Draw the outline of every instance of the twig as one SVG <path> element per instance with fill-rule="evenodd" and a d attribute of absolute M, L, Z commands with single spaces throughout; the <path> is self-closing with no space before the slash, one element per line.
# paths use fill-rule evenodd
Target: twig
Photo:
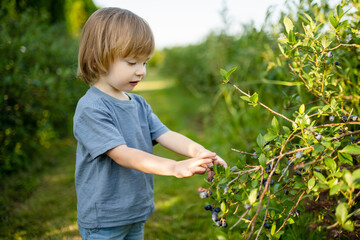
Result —
<path fill-rule="evenodd" d="M 297 74 L 294 68 L 292 68 L 291 64 L 287 64 L 289 65 L 289 67 L 294 74 L 300 78 L 300 80 L 304 82 L 305 86 L 312 95 L 313 95 L 322 101 L 327 104 L 329 104 L 329 102 L 324 99 L 318 95 L 320 95 L 320 93 L 313 89 L 311 89 L 309 88 L 307 83 L 304 78 L 300 75 Z M 315 91 L 316 91 L 316 93 L 312 92 Z"/>
<path fill-rule="evenodd" d="M 279 113 L 278 113 L 267 106 L 259 101 L 256 103 L 258 104 L 265 108 L 274 114 L 279 116 L 290 122 L 294 124 L 297 124 L 294 121 Z M 251 96 L 243 91 L 230 81 L 228 81 L 228 84 L 232 85 L 237 90 L 241 93 L 248 97 L 252 97 Z"/>
<path fill-rule="evenodd" d="M 340 123 L 326 124 L 315 126 L 312 128 L 319 128 L 333 126 L 349 125 L 360 125 L 360 122 L 348 122 L 344 123 Z"/>
<path fill-rule="evenodd" d="M 314 150 L 312 149 L 314 149 L 313 146 L 309 146 L 309 147 L 300 148 L 295 150 L 284 153 L 277 156 L 268 161 L 267 160 L 267 164 L 272 162 L 279 158 L 283 158 L 284 156 L 291 155 L 297 152 L 304 151 L 310 149 Z"/>
<path fill-rule="evenodd" d="M 340 135 L 336 137 L 334 137 L 333 136 L 332 141 L 337 141 L 339 139 L 347 136 L 360 134 L 360 130 L 356 130 L 358 131 L 350 132 L 350 131 L 346 133 Z"/>
<path fill-rule="evenodd" d="M 271 196 L 270 193 L 270 187 L 268 190 L 268 200 L 265 213 L 265 217 L 264 218 L 261 226 L 255 239 L 256 240 L 257 240 L 262 230 L 267 217 L 269 204 L 270 202 L 271 197 L 269 196 Z"/>
<path fill-rule="evenodd" d="M 247 209 L 239 219 L 230 229 L 231 230 L 239 224 L 244 216 L 251 210 L 249 209 Z"/>
<path fill-rule="evenodd" d="M 305 193 L 307 192 L 305 191 L 303 191 L 303 192 L 300 196 L 296 204 L 290 211 L 288 215 L 285 219 L 282 225 L 281 226 L 275 233 L 276 234 L 285 226 L 286 222 L 291 215 L 292 215 L 294 210 L 298 205 L 300 202 L 300 201 Z"/>
<path fill-rule="evenodd" d="M 236 152 L 245 154 L 255 156 L 257 155 L 253 153 L 250 153 L 239 150 L 232 148 L 231 150 Z"/>

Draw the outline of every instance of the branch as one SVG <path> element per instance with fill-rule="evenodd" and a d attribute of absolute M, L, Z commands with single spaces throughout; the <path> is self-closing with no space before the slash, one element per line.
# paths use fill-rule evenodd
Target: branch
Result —
<path fill-rule="evenodd" d="M 294 74 L 300 78 L 300 80 L 304 82 L 305 86 L 312 95 L 313 95 L 322 101 L 327 104 L 329 104 L 329 102 L 324 99 L 318 95 L 320 95 L 320 94 L 318 91 L 317 94 L 312 91 L 315 89 L 310 89 L 307 85 L 307 83 L 304 78 L 300 75 L 297 74 L 294 68 L 291 68 L 293 67 L 289 64 L 288 63 L 289 67 Z"/>
<path fill-rule="evenodd" d="M 265 108 L 274 114 L 279 116 L 290 122 L 294 124 L 297 124 L 294 121 L 279 113 L 278 113 L 267 106 L 259 101 L 256 103 L 258 104 Z M 228 84 L 232 85 L 237 90 L 241 93 L 248 97 L 252 97 L 251 96 L 243 91 L 230 81 L 228 81 Z"/>
<path fill-rule="evenodd" d="M 296 204 L 290 211 L 288 215 L 285 219 L 282 225 L 275 233 L 276 234 L 285 226 L 286 222 L 291 215 L 292 215 L 294 210 L 298 205 L 299 204 L 301 199 L 305 193 L 307 191 L 303 191 L 303 192 L 300 196 Z"/>

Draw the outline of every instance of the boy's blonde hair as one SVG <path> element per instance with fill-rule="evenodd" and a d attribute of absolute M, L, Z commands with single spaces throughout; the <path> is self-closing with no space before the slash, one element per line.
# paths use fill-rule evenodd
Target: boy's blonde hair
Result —
<path fill-rule="evenodd" d="M 78 76 L 84 80 L 84 82 L 90 85 L 96 82 L 100 75 L 106 75 L 111 64 L 118 58 L 125 58 L 129 57 L 133 58 L 148 57 L 153 54 L 155 45 L 153 34 L 148 24 L 145 20 L 128 10 L 117 8 L 103 8 L 94 12 L 87 21 L 84 26 L 80 41 L 78 60 Z"/>

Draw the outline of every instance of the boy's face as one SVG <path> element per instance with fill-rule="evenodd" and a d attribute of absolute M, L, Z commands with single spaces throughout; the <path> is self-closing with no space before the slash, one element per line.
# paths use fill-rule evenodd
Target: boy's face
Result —
<path fill-rule="evenodd" d="M 146 64 L 150 57 L 135 58 L 132 57 L 128 58 L 120 58 L 114 61 L 114 62 L 110 67 L 107 75 L 100 76 L 99 80 L 93 85 L 108 94 L 115 97 L 123 95 L 123 92 L 128 92 L 132 91 L 137 84 L 145 77 L 146 73 Z"/>

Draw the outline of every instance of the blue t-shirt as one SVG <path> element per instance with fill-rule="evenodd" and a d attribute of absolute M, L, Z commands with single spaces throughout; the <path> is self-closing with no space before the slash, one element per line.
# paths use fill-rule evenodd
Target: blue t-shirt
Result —
<path fill-rule="evenodd" d="M 107 151 L 117 146 L 125 144 L 129 147 L 152 153 L 154 140 L 166 132 L 167 128 L 152 111 L 150 105 L 139 95 L 127 93 L 131 100 L 119 100 L 101 91 L 95 87 L 91 87 L 79 101 L 77 105 L 74 117 L 74 135 L 78 142 L 76 156 L 75 184 L 77 197 L 78 224 L 85 228 L 110 227 L 125 225 L 141 221 L 145 221 L 154 210 L 153 189 L 154 182 L 153 175 L 121 166 L 106 155 Z"/>

